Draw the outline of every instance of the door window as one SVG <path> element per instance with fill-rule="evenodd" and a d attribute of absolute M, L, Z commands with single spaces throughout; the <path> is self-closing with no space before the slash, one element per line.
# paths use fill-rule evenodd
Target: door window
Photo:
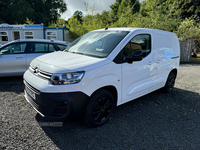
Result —
<path fill-rule="evenodd" d="M 63 50 L 68 46 L 64 45 L 61 45 L 59 44 L 57 45 L 59 50 Z"/>
<path fill-rule="evenodd" d="M 148 55 L 150 54 L 151 50 L 151 36 L 147 34 L 139 34 L 141 35 L 137 35 L 132 39 L 131 39 L 123 49 L 123 53 L 124 61 L 126 57 L 132 57 L 133 52 L 138 51 L 142 51 L 142 57 L 144 58 Z"/>
<path fill-rule="evenodd" d="M 52 44 L 49 44 L 49 52 L 53 52 L 56 51 L 56 50 Z"/>
<path fill-rule="evenodd" d="M 2 48 L 0 51 L 1 54 L 15 54 L 24 53 L 25 52 L 26 44 L 27 43 L 16 43 L 12 44 Z"/>
<path fill-rule="evenodd" d="M 43 43 L 30 43 L 29 46 L 29 52 L 32 53 L 45 53 L 52 52 L 56 51 L 56 50 L 53 44 Z"/>
<path fill-rule="evenodd" d="M 48 52 L 48 44 L 40 43 L 35 43 L 35 52 L 38 53 L 44 53 Z"/>

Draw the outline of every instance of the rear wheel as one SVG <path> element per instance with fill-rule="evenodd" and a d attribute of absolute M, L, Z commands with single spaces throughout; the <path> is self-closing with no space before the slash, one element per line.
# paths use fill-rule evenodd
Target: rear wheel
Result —
<path fill-rule="evenodd" d="M 169 75 L 165 85 L 163 88 L 163 91 L 167 93 L 171 92 L 171 91 L 174 87 L 176 77 L 174 73 L 172 71 Z"/>
<path fill-rule="evenodd" d="M 86 123 L 91 126 L 94 127 L 100 126 L 107 122 L 110 116 L 114 110 L 115 106 L 115 101 L 113 95 L 109 92 L 105 90 L 100 90 L 92 96 L 86 110 L 85 119 Z"/>

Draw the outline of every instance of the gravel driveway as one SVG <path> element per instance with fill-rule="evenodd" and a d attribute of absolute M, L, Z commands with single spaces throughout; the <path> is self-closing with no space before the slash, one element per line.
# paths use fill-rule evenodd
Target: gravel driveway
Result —
<path fill-rule="evenodd" d="M 0 149 L 70 149 L 93 149 L 102 149 L 142 150 L 200 150 L 200 64 L 196 63 L 197 64 L 182 64 L 180 67 L 174 90 L 170 94 L 165 94 L 159 91 L 154 92 L 131 102 L 125 104 L 121 106 L 117 107 L 109 122 L 102 126 L 97 128 L 90 128 L 82 121 L 65 122 L 61 127 L 51 127 L 45 126 L 46 121 L 39 116 L 29 105 L 25 100 L 23 96 L 23 90 L 22 77 L 0 78 Z"/>

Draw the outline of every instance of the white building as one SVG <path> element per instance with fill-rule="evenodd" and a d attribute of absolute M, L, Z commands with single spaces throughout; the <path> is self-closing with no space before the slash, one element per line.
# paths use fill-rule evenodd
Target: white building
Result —
<path fill-rule="evenodd" d="M 48 39 L 64 41 L 69 41 L 71 40 L 69 34 L 69 28 L 63 27 L 45 27 L 41 24 L 29 25 L 17 25 L 1 24 L 0 27 L 0 44 L 4 44 L 11 41 L 19 39 Z"/>

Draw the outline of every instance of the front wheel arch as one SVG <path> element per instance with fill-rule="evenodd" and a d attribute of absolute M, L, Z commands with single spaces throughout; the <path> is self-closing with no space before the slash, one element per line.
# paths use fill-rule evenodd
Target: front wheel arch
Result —
<path fill-rule="evenodd" d="M 113 95 L 115 102 L 116 106 L 117 105 L 118 99 L 118 94 L 117 90 L 115 86 L 109 85 L 110 86 L 105 86 L 98 89 L 91 94 L 90 98 L 96 93 L 101 90 L 105 90 L 109 92 Z M 88 101 L 88 103 L 89 103 L 89 102 Z"/>

